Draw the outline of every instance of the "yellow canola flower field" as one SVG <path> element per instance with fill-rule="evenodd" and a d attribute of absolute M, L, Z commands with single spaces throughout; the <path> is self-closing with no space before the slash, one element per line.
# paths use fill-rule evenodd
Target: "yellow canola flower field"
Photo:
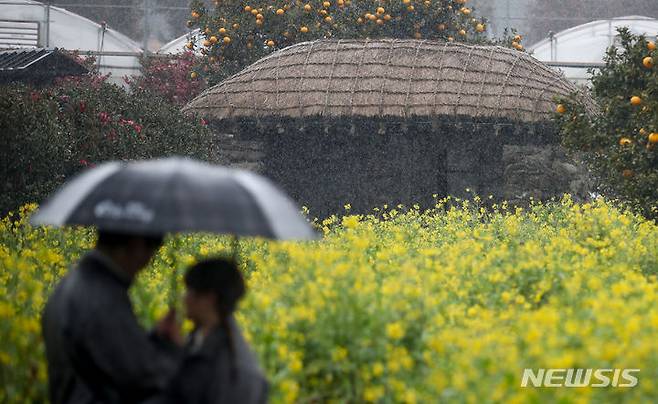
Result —
<path fill-rule="evenodd" d="M 240 257 L 250 289 L 241 305 L 237 316 L 272 384 L 272 403 L 305 402 L 457 403 L 516 402 L 652 402 L 658 395 L 658 304 L 656 276 L 658 272 L 658 226 L 600 200 L 579 206 L 566 197 L 562 201 L 512 211 L 504 205 L 481 209 L 478 199 L 455 206 L 454 200 L 440 200 L 435 209 L 424 213 L 415 208 L 375 210 L 370 216 L 345 215 L 316 222 L 325 239 L 308 243 L 276 243 L 253 239 L 241 241 Z M 38 317 L 53 286 L 85 249 L 93 245 L 94 232 L 86 229 L 36 229 L 26 224 L 33 205 L 0 223 L 0 403 L 45 402 L 46 371 Z M 229 252 L 230 238 L 190 234 L 169 241 L 132 290 L 133 304 L 146 327 L 165 311 L 170 298 L 173 268 L 181 269 L 200 258 Z M 636 387 L 521 388 L 524 368 L 640 369 Z"/>

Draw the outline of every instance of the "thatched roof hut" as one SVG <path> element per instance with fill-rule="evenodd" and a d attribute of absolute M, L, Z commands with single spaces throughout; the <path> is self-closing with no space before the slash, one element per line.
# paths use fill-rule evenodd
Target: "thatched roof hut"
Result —
<path fill-rule="evenodd" d="M 549 119 L 555 108 L 555 98 L 580 91 L 559 73 L 523 52 L 497 46 L 478 46 L 431 40 L 321 40 L 298 44 L 271 54 L 201 94 L 183 109 L 207 117 L 222 133 L 231 132 L 233 136 L 222 140 L 229 159 L 234 155 L 245 161 L 253 150 L 258 169 L 282 182 L 295 197 L 322 213 L 328 213 L 348 202 L 366 209 L 378 204 L 417 201 L 433 194 L 461 194 L 466 187 L 485 193 L 513 199 L 519 191 L 505 191 L 505 161 L 510 161 L 510 147 L 526 147 L 515 154 L 529 154 L 527 146 L 557 145 L 557 134 Z M 592 112 L 594 107 L 590 99 L 583 95 L 582 100 Z M 551 152 L 553 160 L 561 153 Z"/>
<path fill-rule="evenodd" d="M 460 115 L 482 118 L 504 118 L 526 122 L 545 120 L 554 109 L 554 97 L 566 95 L 578 89 L 557 72 L 523 52 L 496 46 L 472 46 L 449 42 L 413 40 L 322 40 L 294 45 L 264 58 L 202 94 L 185 108 L 219 120 L 244 117 L 263 118 L 275 116 L 298 117 L 319 115 L 327 117 L 364 116 L 424 117 L 433 116 Z"/>

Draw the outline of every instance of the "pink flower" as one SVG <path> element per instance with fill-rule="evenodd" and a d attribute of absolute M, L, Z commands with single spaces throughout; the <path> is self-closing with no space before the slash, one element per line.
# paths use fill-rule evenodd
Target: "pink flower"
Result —
<path fill-rule="evenodd" d="M 200 119 L 200 123 L 202 126 L 206 126 L 208 125 L 208 121 L 202 118 Z"/>
<path fill-rule="evenodd" d="M 136 124 L 134 124 L 133 127 L 137 134 L 140 134 L 142 130 L 142 125 Z"/>
<path fill-rule="evenodd" d="M 80 160 L 79 161 L 79 162 L 81 165 L 86 167 L 89 166 L 89 162 L 87 160 L 83 159 L 82 159 Z"/>
<path fill-rule="evenodd" d="M 111 119 L 110 115 L 106 112 L 100 112 L 98 115 L 99 119 L 102 124 L 106 124 L 110 122 L 111 120 Z"/>

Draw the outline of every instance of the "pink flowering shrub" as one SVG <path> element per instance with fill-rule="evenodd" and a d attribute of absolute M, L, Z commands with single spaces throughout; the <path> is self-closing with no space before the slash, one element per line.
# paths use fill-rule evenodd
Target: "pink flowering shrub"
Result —
<path fill-rule="evenodd" d="M 185 116 L 180 112 L 179 107 L 143 91 L 129 93 L 117 86 L 108 84 L 103 76 L 92 74 L 88 76 L 63 79 L 46 88 L 34 88 L 21 84 L 0 87 L 0 125 L 2 132 L 0 139 L 0 179 L 0 214 L 27 203 L 40 201 L 73 174 L 107 160 L 129 160 L 171 155 L 184 155 L 206 160 L 212 160 L 211 132 L 198 118 Z"/>
<path fill-rule="evenodd" d="M 190 72 L 199 59 L 191 52 L 186 52 L 179 55 L 173 55 L 170 57 L 149 57 L 142 60 L 142 76 L 134 76 L 125 80 L 132 92 L 146 92 L 160 96 L 164 98 L 172 104 L 181 106 L 184 105 L 205 89 L 205 84 L 203 80 L 191 78 Z"/>

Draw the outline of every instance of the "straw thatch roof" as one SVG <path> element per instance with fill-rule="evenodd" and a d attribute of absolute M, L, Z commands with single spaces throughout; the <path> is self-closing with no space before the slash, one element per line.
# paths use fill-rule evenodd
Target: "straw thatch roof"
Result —
<path fill-rule="evenodd" d="M 321 40 L 294 45 L 267 56 L 198 96 L 185 107 L 184 111 L 195 112 L 212 119 L 321 116 L 328 117 L 355 116 L 391 116 L 399 118 L 462 115 L 485 119 L 503 119 L 526 122 L 534 122 L 548 119 L 555 107 L 554 97 L 568 95 L 578 89 L 559 73 L 525 53 L 498 46 L 477 46 L 431 40 Z"/>

